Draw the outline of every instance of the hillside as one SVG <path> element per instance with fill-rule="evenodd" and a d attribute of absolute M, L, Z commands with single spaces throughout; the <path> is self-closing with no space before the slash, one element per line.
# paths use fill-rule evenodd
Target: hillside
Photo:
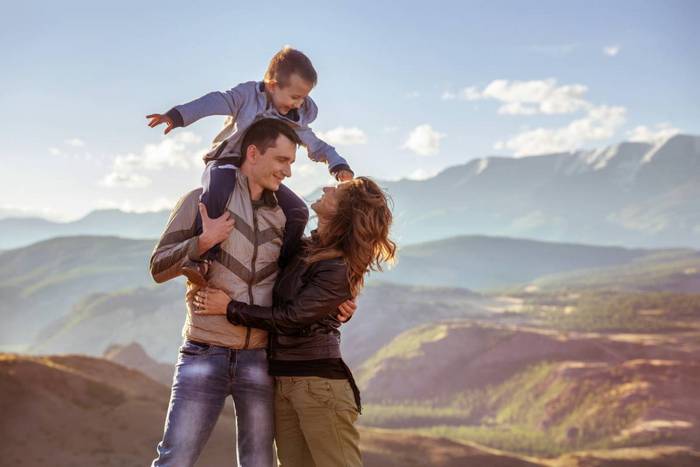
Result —
<path fill-rule="evenodd" d="M 104 465 L 109 466 L 146 465 L 156 456 L 155 448 L 161 436 L 169 397 L 169 389 L 138 372 L 101 359 L 76 356 L 54 357 L 27 357 L 0 353 L 0 410 L 3 414 L 3 435 L 0 444 L 0 457 L 6 465 L 37 466 L 41 465 L 70 466 Z M 230 461 L 235 452 L 232 442 L 234 421 L 230 412 L 225 410 L 203 454 L 199 465 L 222 465 Z"/>
<path fill-rule="evenodd" d="M 75 356 L 57 357 L 29 357 L 0 353 L 0 408 L 3 414 L 3 435 L 0 441 L 0 456 L 7 465 L 72 467 L 94 465 L 122 466 L 127 465 L 147 465 L 155 455 L 155 447 L 161 435 L 169 396 L 168 389 L 137 372 L 102 359 Z M 391 467 L 401 465 L 424 465 L 424 459 L 430 459 L 430 466 L 441 467 L 495 465 L 505 467 L 523 467 L 535 465 L 518 458 L 452 442 L 382 430 L 363 430 L 361 435 L 366 467 Z M 235 457 L 234 439 L 234 421 L 229 410 L 225 409 L 198 463 L 202 466 L 229 466 Z"/>
<path fill-rule="evenodd" d="M 700 403 L 694 400 L 694 387 L 700 383 L 700 331 L 672 335 L 665 339 L 652 335 L 560 333 L 546 330 L 454 321 L 418 327 L 399 336 L 365 363 L 357 375 L 368 405 L 365 423 L 390 428 L 411 428 L 416 432 L 478 442 L 495 448 L 532 455 L 556 455 L 576 450 L 672 444 L 698 449 L 700 437 Z"/>
<path fill-rule="evenodd" d="M 168 389 L 139 373 L 103 359 L 73 356 L 57 357 L 53 356 L 31 357 L 0 353 L 0 408 L 3 414 L 0 456 L 7 465 L 72 467 L 101 465 L 114 466 L 147 465 L 155 455 L 155 446 L 161 435 L 168 399 Z M 434 467 L 535 467 L 573 467 L 594 466 L 598 467 L 665 466 L 684 467 L 698 464 L 700 453 L 687 448 L 661 446 L 657 447 L 574 452 L 554 459 L 528 458 L 482 447 L 478 445 L 394 430 L 360 427 L 362 453 L 365 467 L 429 466 Z M 235 456 L 233 413 L 227 408 L 223 413 L 197 465 L 212 467 L 230 465 Z"/>

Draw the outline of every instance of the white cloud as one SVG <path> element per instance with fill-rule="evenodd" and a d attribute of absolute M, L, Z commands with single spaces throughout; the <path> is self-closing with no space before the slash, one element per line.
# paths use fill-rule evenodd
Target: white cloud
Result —
<path fill-rule="evenodd" d="M 58 156 L 62 154 L 61 150 L 55 147 L 50 147 L 48 150 L 51 155 Z"/>
<path fill-rule="evenodd" d="M 418 168 L 409 174 L 406 178 L 413 180 L 423 180 L 434 177 L 441 170 L 437 168 Z"/>
<path fill-rule="evenodd" d="M 114 157 L 111 172 L 100 181 L 101 185 L 111 187 L 121 186 L 131 188 L 141 188 L 147 186 L 151 183 L 150 178 L 138 172 L 147 171 L 157 171 L 171 169 L 188 170 L 198 165 L 202 166 L 201 156 L 206 150 L 202 148 L 194 148 L 193 145 L 200 143 L 202 138 L 191 132 L 183 132 L 162 140 L 158 144 L 146 144 L 140 154 L 131 153 Z"/>
<path fill-rule="evenodd" d="M 680 133 L 680 129 L 674 127 L 669 123 L 666 122 L 657 124 L 654 128 L 641 125 L 634 128 L 626 133 L 628 141 L 655 143 L 661 142 L 674 135 Z"/>
<path fill-rule="evenodd" d="M 428 124 L 422 124 L 412 130 L 402 148 L 410 150 L 417 154 L 425 156 L 431 156 L 439 153 L 440 142 L 446 135 L 436 131 Z"/>
<path fill-rule="evenodd" d="M 160 197 L 148 203 L 135 203 L 129 200 L 118 202 L 107 199 L 99 199 L 95 204 L 93 209 L 118 209 L 125 212 L 133 212 L 137 213 L 154 212 L 172 209 L 176 203 L 175 201 L 165 197 Z"/>
<path fill-rule="evenodd" d="M 416 91 L 411 91 L 407 93 L 403 96 L 407 99 L 413 99 L 417 98 L 421 96 L 420 92 Z"/>
<path fill-rule="evenodd" d="M 497 113 L 504 115 L 566 114 L 593 107 L 583 98 L 588 88 L 582 84 L 558 85 L 556 79 L 550 78 L 545 80 L 518 81 L 500 80 L 495 80 L 490 83 L 481 91 L 476 87 L 472 86 L 463 88 L 459 93 L 455 94 L 448 91 L 442 95 L 444 100 L 458 98 L 469 101 L 492 99 L 502 103 Z"/>
<path fill-rule="evenodd" d="M 461 90 L 458 95 L 461 99 L 469 101 L 477 100 L 483 97 L 482 96 L 477 87 L 473 86 L 469 86 L 471 87 L 466 87 Z"/>
<path fill-rule="evenodd" d="M 367 135 L 360 129 L 356 127 L 351 127 L 347 128 L 341 126 L 325 132 L 317 132 L 318 137 L 330 144 L 335 145 L 352 145 L 367 144 Z"/>
<path fill-rule="evenodd" d="M 608 46 L 603 47 L 603 53 L 608 56 L 611 57 L 617 56 L 621 49 L 622 48 L 618 45 L 612 45 Z"/>
<path fill-rule="evenodd" d="M 82 140 L 78 138 L 72 138 L 64 141 L 67 145 L 75 147 L 84 147 L 86 143 Z"/>
<path fill-rule="evenodd" d="M 453 100 L 457 98 L 457 95 L 454 93 L 450 91 L 444 91 L 441 96 L 441 99 L 444 100 Z"/>
<path fill-rule="evenodd" d="M 392 133 L 396 132 L 399 128 L 398 126 L 394 125 L 390 126 L 386 126 L 383 128 L 383 132 L 386 133 Z"/>
<path fill-rule="evenodd" d="M 499 142 L 494 145 L 496 150 L 508 149 L 512 150 L 516 156 L 525 156 L 570 151 L 576 150 L 588 142 L 609 139 L 626 122 L 626 108 L 617 106 L 599 106 L 590 108 L 585 116 L 573 121 L 564 127 L 556 128 L 538 128 L 522 132 L 505 141 Z"/>
<path fill-rule="evenodd" d="M 143 175 L 134 173 L 122 173 L 112 172 L 103 178 L 100 182 L 101 185 L 108 187 L 144 188 L 151 184 L 151 179 Z"/>

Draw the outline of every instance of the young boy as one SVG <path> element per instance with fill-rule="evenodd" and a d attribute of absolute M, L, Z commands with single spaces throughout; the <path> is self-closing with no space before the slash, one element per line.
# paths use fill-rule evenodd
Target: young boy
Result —
<path fill-rule="evenodd" d="M 282 120 L 294 128 L 308 152 L 309 158 L 317 162 L 327 162 L 330 172 L 340 181 L 351 179 L 354 175 L 347 162 L 329 145 L 317 137 L 309 127 L 317 115 L 317 106 L 308 95 L 317 82 L 317 73 L 308 57 L 301 52 L 286 46 L 272 57 L 262 82 L 244 82 L 225 92 L 212 92 L 186 104 L 175 106 L 165 114 L 152 114 L 147 116 L 151 128 L 165 122 L 165 135 L 175 128 L 187 126 L 204 117 L 215 115 L 228 115 L 224 129 L 215 137 L 210 150 L 204 157 L 206 165 L 202 180 L 204 190 L 200 199 L 206 206 L 209 217 L 215 218 L 224 214 L 234 185 L 233 180 L 240 156 L 242 139 L 248 127 L 260 118 L 276 118 Z M 220 248 L 218 244 L 206 253 L 203 262 L 189 261 L 180 272 L 196 285 L 205 286 L 207 282 L 205 278 L 207 262 L 215 258 Z M 287 186 L 281 185 L 276 194 L 280 204 L 303 205 L 302 201 Z M 198 215 L 195 235 L 201 234 L 201 220 Z M 289 232 L 291 226 L 285 225 L 285 231 Z"/>

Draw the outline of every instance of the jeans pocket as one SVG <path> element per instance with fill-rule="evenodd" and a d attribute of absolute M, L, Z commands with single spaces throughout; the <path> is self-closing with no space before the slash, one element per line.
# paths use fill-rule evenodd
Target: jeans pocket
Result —
<path fill-rule="evenodd" d="M 199 355 L 204 355 L 208 353 L 212 346 L 209 344 L 202 343 L 189 340 L 185 340 L 182 346 L 180 347 L 179 352 L 184 355 L 190 355 L 194 356 Z"/>

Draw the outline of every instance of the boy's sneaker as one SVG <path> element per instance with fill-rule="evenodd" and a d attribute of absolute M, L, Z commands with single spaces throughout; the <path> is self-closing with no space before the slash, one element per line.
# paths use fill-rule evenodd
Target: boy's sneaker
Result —
<path fill-rule="evenodd" d="M 208 283 L 205 277 L 208 269 L 208 264 L 203 261 L 193 261 L 188 259 L 183 265 L 180 272 L 192 283 L 201 287 L 206 287 Z"/>

